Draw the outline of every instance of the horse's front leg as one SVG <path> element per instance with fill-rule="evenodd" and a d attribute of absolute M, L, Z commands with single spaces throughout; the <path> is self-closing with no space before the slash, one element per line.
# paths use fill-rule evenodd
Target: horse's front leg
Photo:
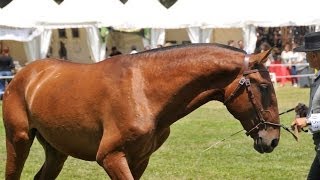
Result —
<path fill-rule="evenodd" d="M 129 180 L 134 179 L 129 168 L 127 160 L 124 153 L 115 151 L 108 154 L 106 156 L 103 160 L 100 160 L 100 162 L 98 162 L 105 170 L 108 174 L 111 179 L 116 180 Z"/>
<path fill-rule="evenodd" d="M 104 169 L 108 174 L 111 179 L 116 180 L 132 180 L 134 179 L 132 175 L 124 152 L 121 151 L 120 147 L 122 146 L 121 141 L 122 143 L 120 136 L 115 135 L 111 136 L 110 137 L 110 133 L 108 134 L 104 134 L 101 141 L 97 154 L 97 158 L 96 159 L 99 165 L 103 167 Z"/>
<path fill-rule="evenodd" d="M 137 157 L 137 152 L 132 153 L 133 156 L 130 160 L 130 168 L 134 179 L 140 179 L 146 169 L 148 165 L 149 159 L 152 153 L 156 151 L 166 140 L 168 137 L 170 133 L 170 128 L 165 128 L 163 129 L 158 129 L 155 133 L 151 141 L 140 141 L 144 144 L 140 144 L 137 142 L 133 143 L 134 149 L 138 147 L 140 149 L 146 149 L 150 148 L 149 151 L 150 152 L 145 152 L 142 154 L 146 154 L 143 158 L 139 157 L 141 158 L 135 159 L 134 157 Z M 149 147 L 147 148 L 140 148 L 142 147 Z"/>

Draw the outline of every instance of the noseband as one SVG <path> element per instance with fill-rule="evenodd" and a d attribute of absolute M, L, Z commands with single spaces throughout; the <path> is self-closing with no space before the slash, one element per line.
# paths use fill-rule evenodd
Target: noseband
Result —
<path fill-rule="evenodd" d="M 249 57 L 247 54 L 244 59 L 244 65 L 245 69 L 244 71 L 237 87 L 231 94 L 224 102 L 225 105 L 231 101 L 236 95 L 242 86 L 245 86 L 246 91 L 248 95 L 250 101 L 256 113 L 258 121 L 259 121 L 253 128 L 246 132 L 246 135 L 249 136 L 250 134 L 256 130 L 258 130 L 263 127 L 266 129 L 268 125 L 280 127 L 282 127 L 282 125 L 277 123 L 267 122 L 267 121 L 263 119 L 263 117 L 261 113 L 265 111 L 261 107 L 259 108 L 256 102 L 253 92 L 252 92 L 250 79 L 248 77 L 249 74 L 260 72 L 265 72 L 270 73 L 266 70 L 257 69 L 249 70 L 248 71 L 249 61 Z M 253 124 L 255 124 L 254 121 Z"/>

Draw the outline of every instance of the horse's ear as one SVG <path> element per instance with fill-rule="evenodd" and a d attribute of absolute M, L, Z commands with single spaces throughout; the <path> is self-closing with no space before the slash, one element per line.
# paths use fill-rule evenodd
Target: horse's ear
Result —
<path fill-rule="evenodd" d="M 253 55 L 250 59 L 250 63 L 257 64 L 257 63 L 260 64 L 265 63 L 268 59 L 269 54 L 272 52 L 273 48 L 270 48 L 269 50 Z"/>

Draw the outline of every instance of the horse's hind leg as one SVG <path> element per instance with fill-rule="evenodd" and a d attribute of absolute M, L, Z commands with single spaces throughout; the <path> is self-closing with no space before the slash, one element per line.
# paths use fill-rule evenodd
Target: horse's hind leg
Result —
<path fill-rule="evenodd" d="M 34 130 L 29 130 L 28 120 L 25 111 L 19 111 L 19 108 L 13 109 L 8 110 L 8 109 L 3 111 L 3 116 L 6 134 L 6 145 L 7 153 L 6 170 L 5 177 L 7 180 L 11 180 L 20 179 L 21 173 L 25 162 L 27 158 L 32 144 L 35 136 Z M 14 105 L 14 102 L 11 103 Z M 13 107 L 15 106 L 11 106 L 11 108 Z"/>
<path fill-rule="evenodd" d="M 63 154 L 50 145 L 38 132 L 36 136 L 36 137 L 43 147 L 45 151 L 45 161 L 41 168 L 38 172 L 34 178 L 35 180 L 39 179 L 44 180 L 52 180 L 56 178 L 59 174 L 68 156 L 64 154 Z"/>

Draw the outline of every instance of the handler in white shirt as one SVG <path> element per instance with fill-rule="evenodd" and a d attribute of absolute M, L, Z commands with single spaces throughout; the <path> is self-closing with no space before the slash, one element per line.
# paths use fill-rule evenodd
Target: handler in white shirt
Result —
<path fill-rule="evenodd" d="M 316 78 L 311 86 L 310 90 L 309 111 L 307 117 L 303 117 L 297 118 L 292 122 L 292 127 L 296 127 L 300 133 L 303 127 L 308 127 L 312 133 L 316 151 L 316 155 L 310 169 L 307 179 L 310 180 L 320 180 L 320 145 L 319 147 L 320 141 L 320 87 L 319 89 L 320 83 L 320 74 L 318 73 Z M 320 32 L 316 32 L 308 34 L 303 38 L 305 42 L 303 46 L 298 47 L 293 50 L 299 52 L 306 52 L 307 61 L 309 62 L 310 67 L 315 69 L 320 70 Z"/>

